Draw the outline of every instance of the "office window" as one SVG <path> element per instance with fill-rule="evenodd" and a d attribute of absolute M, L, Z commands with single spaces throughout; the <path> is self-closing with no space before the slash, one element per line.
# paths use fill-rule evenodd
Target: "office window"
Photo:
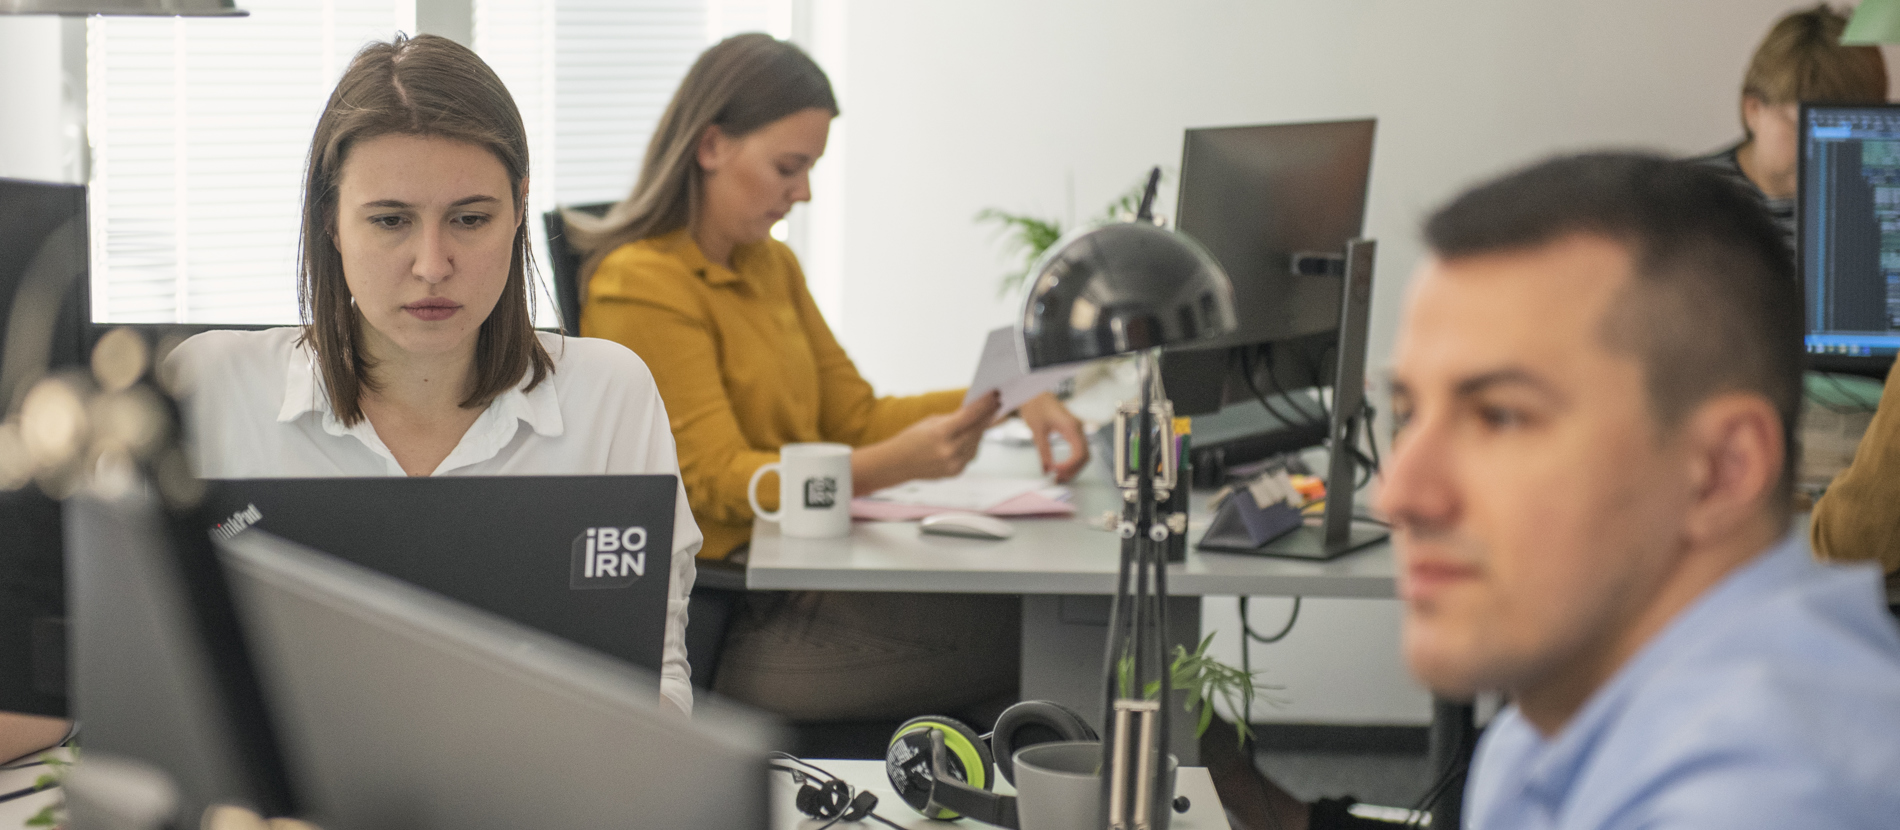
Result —
<path fill-rule="evenodd" d="M 537 242 L 543 242 L 538 216 L 555 206 L 615 201 L 625 197 L 631 189 L 652 130 L 692 61 L 711 43 L 737 32 L 762 31 L 789 38 L 793 0 L 475 0 L 475 48 L 502 78 L 516 98 L 530 133 L 533 184 L 530 199 Z"/>
<path fill-rule="evenodd" d="M 95 319 L 110 322 L 295 322 L 295 274 L 303 163 L 317 117 L 336 79 L 363 43 L 414 29 L 414 0 L 245 0 L 250 18 L 214 19 L 93 17 L 88 24 L 88 128 L 92 148 L 93 290 Z"/>

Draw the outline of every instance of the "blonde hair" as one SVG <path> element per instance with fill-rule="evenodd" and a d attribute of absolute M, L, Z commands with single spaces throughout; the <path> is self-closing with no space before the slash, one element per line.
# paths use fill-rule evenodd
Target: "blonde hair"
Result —
<path fill-rule="evenodd" d="M 304 341 L 315 351 L 324 385 L 337 418 L 347 426 L 360 422 L 362 392 L 376 389 L 372 364 L 362 350 L 360 325 L 334 240 L 338 217 L 338 188 L 344 162 L 354 144 L 381 135 L 402 134 L 449 138 L 489 150 L 507 172 L 516 211 L 522 210 L 529 160 L 525 128 L 514 101 L 499 77 L 471 50 L 451 40 L 434 35 L 398 36 L 391 43 L 371 42 L 357 54 L 335 88 L 317 124 L 307 162 L 298 282 Z M 530 390 L 553 371 L 553 361 L 536 336 L 531 320 L 532 282 L 529 278 L 527 223 L 519 222 L 514 236 L 509 272 L 501 298 L 478 330 L 473 383 L 461 407 L 484 406 L 532 371 Z"/>
<path fill-rule="evenodd" d="M 1772 27 L 1754 53 L 1743 79 L 1742 93 L 1774 106 L 1805 101 L 1851 104 L 1885 102 L 1888 90 L 1888 77 L 1881 51 L 1875 46 L 1841 46 L 1840 39 L 1848 18 L 1823 4 L 1784 16 Z"/>
<path fill-rule="evenodd" d="M 688 72 L 656 126 L 632 193 L 601 217 L 564 209 L 568 242 L 584 255 L 582 288 L 606 255 L 625 244 L 669 233 L 690 225 L 700 200 L 703 172 L 697 163 L 697 145 L 708 129 L 716 126 L 729 137 L 741 137 L 796 112 L 813 107 L 838 115 L 839 109 L 828 80 L 822 70 L 797 46 L 758 32 L 731 36 L 703 52 Z"/>

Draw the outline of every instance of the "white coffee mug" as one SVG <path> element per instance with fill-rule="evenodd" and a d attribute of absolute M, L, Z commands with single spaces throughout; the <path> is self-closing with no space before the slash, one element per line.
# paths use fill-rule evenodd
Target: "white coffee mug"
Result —
<path fill-rule="evenodd" d="M 835 443 L 796 443 L 782 446 L 779 461 L 766 464 L 756 470 L 747 485 L 748 502 L 758 517 L 779 523 L 784 536 L 804 538 L 835 538 L 849 535 L 851 526 L 850 503 L 852 496 L 851 471 L 851 447 Z M 765 512 L 757 497 L 758 483 L 765 474 L 774 471 L 780 474 L 780 511 Z"/>

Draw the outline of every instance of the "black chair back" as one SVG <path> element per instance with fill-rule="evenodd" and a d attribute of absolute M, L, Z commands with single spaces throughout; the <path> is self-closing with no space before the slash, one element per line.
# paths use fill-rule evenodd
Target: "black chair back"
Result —
<path fill-rule="evenodd" d="M 583 257 L 566 239 L 566 226 L 561 207 L 544 213 L 544 223 L 548 240 L 548 261 L 553 273 L 553 285 L 557 309 L 561 317 L 563 333 L 569 336 L 578 336 L 582 301 L 580 282 Z M 610 202 L 576 205 L 565 208 L 596 216 L 602 216 L 615 204 Z"/>

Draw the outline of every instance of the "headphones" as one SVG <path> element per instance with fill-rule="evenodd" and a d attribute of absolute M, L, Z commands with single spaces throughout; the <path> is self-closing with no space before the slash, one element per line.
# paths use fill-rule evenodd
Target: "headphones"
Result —
<path fill-rule="evenodd" d="M 769 763 L 770 769 L 788 773 L 799 787 L 794 797 L 794 805 L 800 813 L 810 818 L 828 820 L 819 830 L 841 822 L 857 822 L 869 818 L 901 830 L 899 826 L 873 812 L 879 800 L 872 792 L 855 790 L 850 785 L 828 772 L 792 755 L 776 752 L 771 757 L 792 764 Z"/>
<path fill-rule="evenodd" d="M 1028 746 L 1055 741 L 1098 741 L 1096 730 L 1073 710 L 1051 701 L 1024 701 L 1005 709 L 996 722 L 994 731 L 984 737 L 956 719 L 931 715 L 911 719 L 900 726 L 888 744 L 885 767 L 892 786 L 904 801 L 929 819 L 948 820 L 963 816 L 1005 827 L 1017 827 L 1014 799 L 991 792 L 997 773 L 1014 784 L 1014 752 Z"/>

